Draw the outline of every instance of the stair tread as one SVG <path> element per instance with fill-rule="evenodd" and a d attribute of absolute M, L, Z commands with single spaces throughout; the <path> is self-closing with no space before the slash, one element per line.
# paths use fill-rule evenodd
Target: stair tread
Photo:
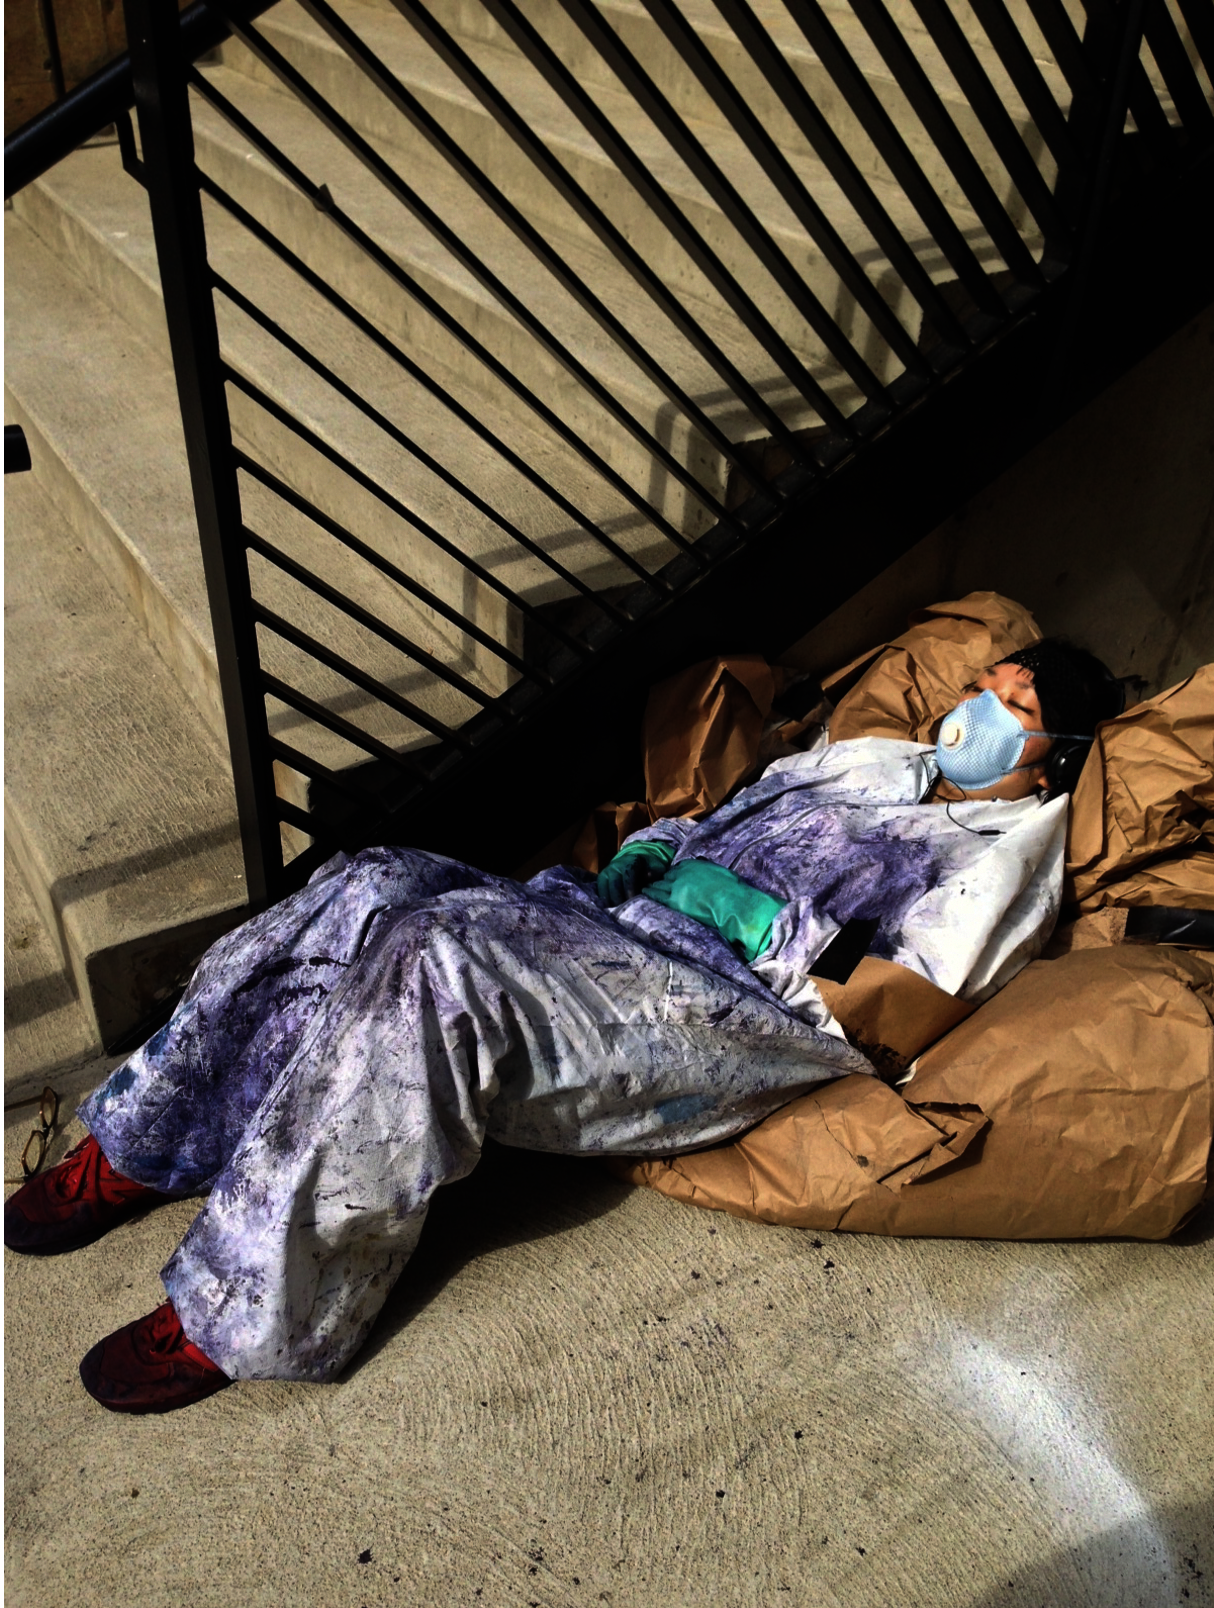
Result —
<path fill-rule="evenodd" d="M 551 147 L 609 167 L 607 158 L 595 140 L 557 95 L 521 57 L 465 38 L 460 42 L 527 122 Z M 480 112 L 480 102 L 407 26 L 359 0 L 335 0 L 334 7 L 408 87 Z M 669 147 L 630 94 L 618 87 L 596 84 L 593 99 L 674 198 L 712 208 L 716 205 Z M 776 237 L 807 246 L 804 232 L 785 204 L 767 186 L 731 131 L 722 130 L 717 117 L 687 116 L 687 126 L 697 136 Z M 871 237 L 822 163 L 805 152 L 784 151 L 828 217 L 854 250 L 872 248 Z M 281 0 L 258 23 L 268 37 L 292 37 L 314 50 L 340 57 L 340 48 L 294 0 Z M 897 183 L 878 177 L 871 180 L 874 189 L 896 221 L 913 235 L 923 227 Z M 816 60 L 790 22 L 776 33 L 774 16 L 769 24 L 787 56 Z M 701 33 L 733 39 L 711 7 L 701 4 L 692 19 Z M 976 223 L 971 212 L 961 208 L 963 227 Z M 379 95 L 368 85 L 368 97 Z"/>

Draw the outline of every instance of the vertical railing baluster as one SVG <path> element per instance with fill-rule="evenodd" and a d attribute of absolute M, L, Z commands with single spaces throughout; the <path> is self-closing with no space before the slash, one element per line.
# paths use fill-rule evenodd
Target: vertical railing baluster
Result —
<path fill-rule="evenodd" d="M 63 67 L 53 0 L 38 0 L 38 11 L 47 47 L 48 60 L 46 65 L 51 75 L 52 86 L 56 100 L 61 100 L 66 92 L 66 83 Z"/>
<path fill-rule="evenodd" d="M 193 136 L 177 9 L 154 0 L 125 0 L 126 24 L 148 194 L 212 622 L 239 819 L 249 905 L 256 909 L 272 899 L 282 886 L 283 857 L 245 549 L 237 477 L 213 299 L 206 269 L 206 237 L 194 162 Z"/>
<path fill-rule="evenodd" d="M 1082 226 L 1066 282 L 1066 303 L 1054 352 L 1044 374 L 1036 425 L 1042 433 L 1061 421 L 1059 399 L 1065 397 L 1089 284 L 1095 269 L 1096 251 L 1113 182 L 1118 143 L 1122 137 L 1135 67 L 1140 67 L 1139 54 L 1143 33 L 1144 0 L 1122 0 L 1119 6 L 1110 6 L 1104 17 L 1105 27 L 1087 30 L 1084 44 L 1092 60 L 1097 81 L 1104 86 L 1100 117 L 1081 173 L 1070 178 L 1082 195 Z"/>

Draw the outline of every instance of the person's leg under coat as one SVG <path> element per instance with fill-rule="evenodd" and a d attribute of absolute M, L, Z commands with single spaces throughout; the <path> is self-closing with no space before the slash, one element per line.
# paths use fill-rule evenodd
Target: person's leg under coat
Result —
<path fill-rule="evenodd" d="M 668 1153 L 729 1138 L 817 1081 L 869 1068 L 843 1041 L 794 1018 L 756 984 L 747 988 L 637 939 L 584 891 L 561 897 L 487 878 L 482 888 L 448 893 L 418 908 L 380 917 L 356 959 L 321 1002 L 289 1061 L 283 1065 L 190 1231 L 164 1271 L 165 1284 L 190 1339 L 231 1377 L 325 1380 L 337 1373 L 357 1350 L 418 1239 L 432 1190 L 471 1171 L 487 1131 L 509 1144 L 565 1153 Z"/>
<path fill-rule="evenodd" d="M 448 891 L 497 881 L 469 865 L 420 851 L 378 847 L 328 861 L 305 887 L 218 940 L 203 956 L 172 1019 L 86 1099 L 78 1112 L 110 1164 L 124 1177 L 169 1194 L 190 1194 L 206 1188 L 229 1160 L 249 1122 L 325 1000 L 356 961 L 380 920 Z"/>

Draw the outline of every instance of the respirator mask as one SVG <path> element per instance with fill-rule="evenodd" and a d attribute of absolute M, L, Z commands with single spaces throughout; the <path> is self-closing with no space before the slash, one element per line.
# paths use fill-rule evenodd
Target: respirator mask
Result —
<path fill-rule="evenodd" d="M 943 720 L 937 741 L 936 762 L 943 776 L 963 790 L 980 790 L 993 786 L 1019 767 L 1026 744 L 1031 737 L 1068 737 L 1072 735 L 1027 730 L 991 689 L 956 706 Z"/>

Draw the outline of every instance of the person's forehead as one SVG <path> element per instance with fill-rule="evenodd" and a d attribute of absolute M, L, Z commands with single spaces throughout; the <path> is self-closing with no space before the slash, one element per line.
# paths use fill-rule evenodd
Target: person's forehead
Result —
<path fill-rule="evenodd" d="M 1026 687 L 1034 687 L 1035 677 L 1031 670 L 1021 665 L 1004 662 L 999 662 L 987 667 L 985 674 L 995 679 L 1012 680 Z"/>

